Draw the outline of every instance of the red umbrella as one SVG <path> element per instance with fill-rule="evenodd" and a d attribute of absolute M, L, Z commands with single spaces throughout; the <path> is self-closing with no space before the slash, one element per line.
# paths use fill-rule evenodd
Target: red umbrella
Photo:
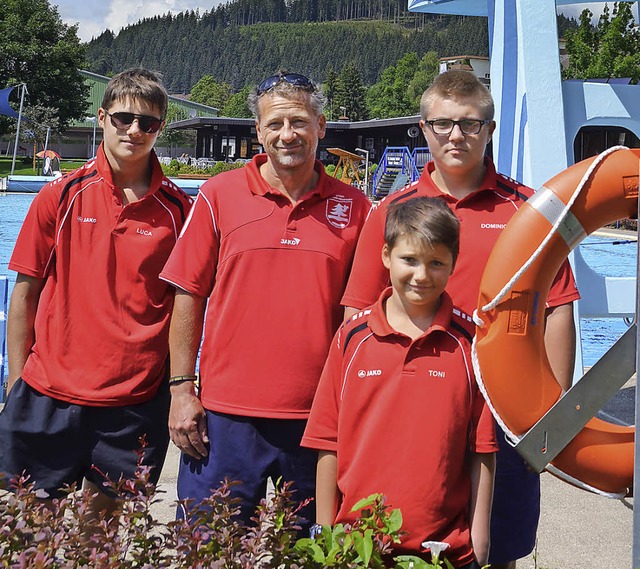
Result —
<path fill-rule="evenodd" d="M 51 158 L 49 159 L 57 158 L 59 161 L 61 157 L 59 154 L 53 150 L 47 149 L 36 153 L 36 157 L 41 158 Z"/>

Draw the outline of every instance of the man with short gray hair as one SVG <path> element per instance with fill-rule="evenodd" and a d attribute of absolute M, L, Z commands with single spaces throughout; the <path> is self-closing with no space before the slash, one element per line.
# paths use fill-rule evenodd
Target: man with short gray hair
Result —
<path fill-rule="evenodd" d="M 330 177 L 315 156 L 319 139 L 324 138 L 326 121 L 322 111 L 323 98 L 317 87 L 304 75 L 282 72 L 265 79 L 248 99 L 256 118 L 256 133 L 266 153 L 255 156 L 247 167 L 216 176 L 202 186 L 190 218 L 161 276 L 177 288 L 170 335 L 172 401 L 169 425 L 172 441 L 183 451 L 178 481 L 178 498 L 202 500 L 225 478 L 242 482 L 231 490 L 240 499 L 242 521 L 249 523 L 261 498 L 265 496 L 266 478 L 292 480 L 299 501 L 314 496 L 316 453 L 299 445 L 332 336 L 341 322 L 340 300 L 350 269 L 356 242 L 371 204 L 361 192 Z M 196 359 L 204 326 L 204 336 L 200 365 L 200 390 L 196 390 Z M 313 507 L 301 512 L 308 523 L 313 516 Z"/>

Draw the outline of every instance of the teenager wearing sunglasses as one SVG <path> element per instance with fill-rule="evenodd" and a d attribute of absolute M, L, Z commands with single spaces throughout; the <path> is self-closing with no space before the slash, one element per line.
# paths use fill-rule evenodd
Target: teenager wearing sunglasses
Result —
<path fill-rule="evenodd" d="M 65 484 L 82 483 L 94 496 L 91 507 L 95 517 L 103 510 L 109 515 L 117 510 L 117 503 L 105 487 L 105 474 L 113 481 L 134 476 L 141 435 L 146 438 L 144 465 L 150 466 L 153 482 L 159 477 L 168 444 L 168 328 L 175 290 L 158 277 L 190 210 L 191 199 L 165 177 L 153 149 L 167 109 L 167 93 L 155 73 L 142 69 L 133 69 L 114 76 L 108 84 L 97 116 L 104 135 L 96 157 L 79 169 L 46 185 L 33 200 L 8 267 L 18 273 L 8 317 L 9 367 L 9 396 L 0 417 L 0 471 L 18 475 L 24 472 L 53 499 Z"/>
<path fill-rule="evenodd" d="M 299 445 L 332 336 L 341 321 L 340 299 L 347 278 L 357 239 L 370 205 L 362 192 L 326 175 L 323 165 L 315 159 L 318 142 L 326 133 L 322 94 L 305 75 L 281 72 L 264 80 L 248 99 L 255 116 L 257 138 L 265 150 L 244 168 L 216 176 L 202 186 L 190 220 L 160 277 L 178 287 L 170 335 L 172 375 L 170 431 L 173 442 L 183 451 L 178 481 L 178 497 L 200 501 L 226 477 L 243 482 L 230 491 L 240 499 L 242 521 L 249 524 L 258 503 L 265 495 L 267 477 L 293 481 L 297 500 L 314 497 L 316 453 Z M 197 353 L 204 324 L 205 331 L 200 363 L 200 394 L 194 386 Z M 314 505 L 308 505 L 302 513 L 307 527 L 313 519 Z"/>

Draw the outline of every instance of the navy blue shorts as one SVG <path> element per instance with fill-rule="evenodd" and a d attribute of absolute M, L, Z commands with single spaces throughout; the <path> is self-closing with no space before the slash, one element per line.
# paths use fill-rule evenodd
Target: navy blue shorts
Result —
<path fill-rule="evenodd" d="M 169 439 L 168 428 L 168 415 L 170 400 L 168 385 L 164 384 L 153 399 L 141 404 L 117 407 L 94 407 L 75 405 L 43 395 L 19 378 L 9 392 L 5 406 L 0 415 L 0 471 L 18 476 L 25 470 L 37 487 L 43 489 L 52 497 L 61 496 L 60 490 L 65 484 L 80 483 L 85 478 L 102 488 L 105 478 L 96 468 L 116 483 L 121 477 L 133 479 L 136 469 L 141 436 L 145 436 L 148 445 L 145 449 L 143 464 L 152 466 L 151 479 L 156 484 L 166 455 Z"/>
<path fill-rule="evenodd" d="M 307 420 L 269 419 L 229 415 L 206 410 L 210 441 L 208 457 L 200 461 L 183 454 L 181 458 L 177 486 L 179 500 L 192 499 L 194 506 L 211 495 L 211 490 L 218 488 L 224 479 L 242 482 L 232 488 L 232 496 L 240 499 L 240 522 L 251 526 L 251 518 L 256 515 L 256 507 L 265 496 L 268 476 L 275 481 L 282 477 L 282 481 L 293 481 L 294 500 L 300 502 L 315 495 L 315 476 L 317 461 L 317 451 L 299 446 Z M 300 535 L 307 536 L 309 527 L 315 517 L 315 506 L 311 502 L 298 514 L 303 518 Z M 185 516 L 182 509 L 178 508 L 178 518 Z"/>
<path fill-rule="evenodd" d="M 489 558 L 490 563 L 502 564 L 525 557 L 534 550 L 540 511 L 540 477 L 527 464 L 518 453 L 505 439 L 500 427 L 496 426 L 496 433 L 500 450 L 497 454 L 497 462 L 491 523 L 491 542 Z"/>

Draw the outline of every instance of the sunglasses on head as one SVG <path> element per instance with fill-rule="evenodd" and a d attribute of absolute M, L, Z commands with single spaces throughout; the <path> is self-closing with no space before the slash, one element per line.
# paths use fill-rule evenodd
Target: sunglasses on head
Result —
<path fill-rule="evenodd" d="M 311 92 L 315 90 L 315 87 L 309 78 L 303 75 L 294 73 L 279 73 L 279 74 L 271 76 L 261 82 L 257 89 L 257 94 L 260 95 L 270 90 L 283 81 L 288 83 L 294 86 L 302 88 Z"/>
<path fill-rule="evenodd" d="M 162 125 L 163 119 L 147 115 L 143 115 L 126 112 L 120 112 L 110 113 L 105 110 L 105 113 L 110 117 L 111 123 L 116 129 L 122 129 L 129 128 L 134 121 L 137 120 L 140 130 L 148 134 L 157 132 Z"/>

